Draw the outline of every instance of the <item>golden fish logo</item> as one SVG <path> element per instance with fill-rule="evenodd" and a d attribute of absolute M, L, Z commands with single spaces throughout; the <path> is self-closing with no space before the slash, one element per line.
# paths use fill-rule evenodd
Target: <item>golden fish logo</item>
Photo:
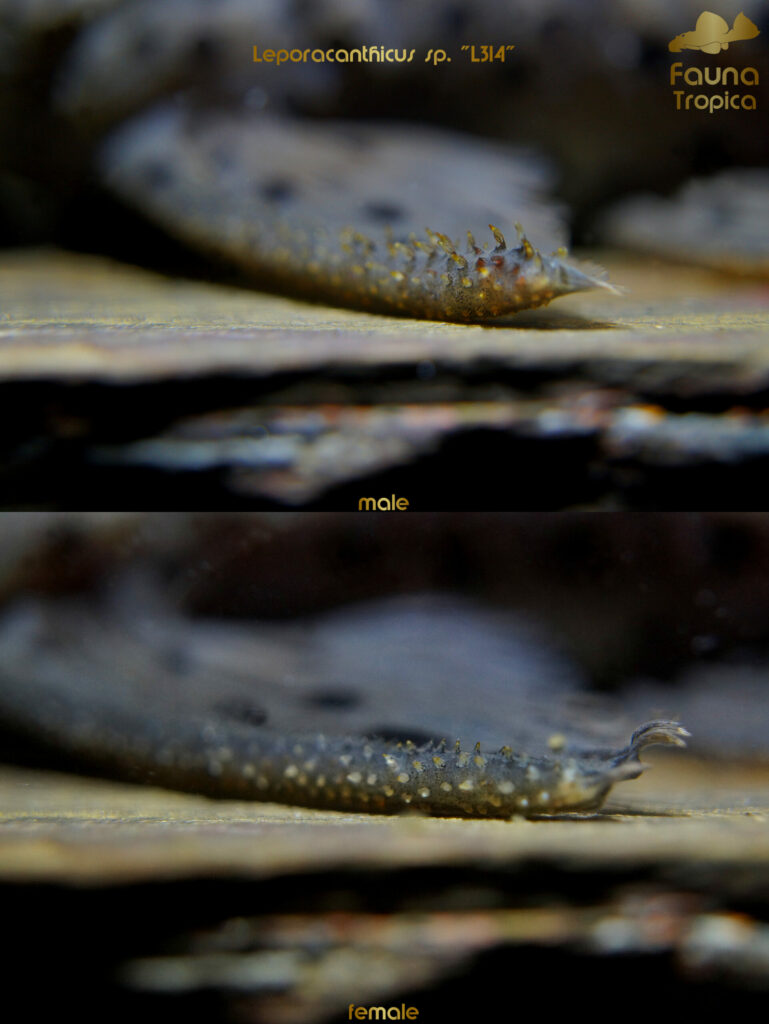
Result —
<path fill-rule="evenodd" d="M 669 51 L 678 52 L 684 49 L 694 49 L 713 54 L 727 49 L 730 43 L 751 39 L 759 35 L 759 28 L 742 13 L 738 14 L 731 29 L 725 19 L 712 12 L 704 11 L 697 20 L 694 30 L 677 35 L 669 44 Z"/>

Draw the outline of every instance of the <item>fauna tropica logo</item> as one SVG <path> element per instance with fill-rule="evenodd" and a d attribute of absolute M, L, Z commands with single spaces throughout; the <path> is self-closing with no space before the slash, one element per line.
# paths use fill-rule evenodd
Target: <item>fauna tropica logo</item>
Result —
<path fill-rule="evenodd" d="M 670 80 L 677 110 L 702 110 L 711 114 L 723 110 L 756 110 L 756 96 L 750 89 L 759 84 L 759 73 L 757 68 L 751 66 L 737 67 L 726 65 L 685 66 L 682 61 L 674 61 L 670 70 Z M 730 45 L 753 39 L 760 34 L 758 27 L 743 13 L 737 14 L 731 27 L 725 19 L 711 11 L 703 11 L 698 18 L 693 29 L 676 36 L 669 42 L 668 50 L 674 53 L 690 50 L 712 55 L 727 51 Z"/>
<path fill-rule="evenodd" d="M 742 13 L 737 15 L 731 28 L 723 18 L 713 12 L 705 11 L 698 17 L 694 30 L 677 35 L 669 44 L 669 52 L 679 52 L 684 49 L 693 49 L 712 54 L 728 49 L 729 44 L 755 38 L 759 33 L 757 26 Z"/>

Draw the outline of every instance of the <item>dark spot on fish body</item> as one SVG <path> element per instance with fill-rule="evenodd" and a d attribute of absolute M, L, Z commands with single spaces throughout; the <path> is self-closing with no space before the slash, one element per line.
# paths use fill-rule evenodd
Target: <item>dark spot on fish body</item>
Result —
<path fill-rule="evenodd" d="M 335 130 L 339 138 L 361 150 L 368 149 L 371 147 L 371 141 L 370 134 L 362 127 L 357 123 L 346 122 L 342 121 L 337 124 Z"/>
<path fill-rule="evenodd" d="M 162 49 L 162 43 L 156 32 L 146 29 L 138 31 L 131 42 L 130 47 L 134 57 L 140 61 L 155 57 Z"/>
<path fill-rule="evenodd" d="M 344 689 L 328 689 L 308 694 L 304 697 L 304 701 L 308 706 L 327 709 L 335 709 L 339 710 L 355 708 L 360 706 L 362 702 L 360 694 L 352 690 Z"/>
<path fill-rule="evenodd" d="M 318 0 L 291 0 L 290 5 L 290 17 L 292 21 L 300 22 L 315 12 L 318 5 Z"/>
<path fill-rule="evenodd" d="M 262 726 L 267 723 L 269 717 L 266 711 L 260 706 L 247 698 L 236 696 L 222 698 L 216 702 L 212 709 L 216 715 L 244 724 L 254 726 Z"/>
<path fill-rule="evenodd" d="M 225 172 L 230 170 L 235 166 L 236 162 L 235 157 L 232 151 L 228 146 L 221 144 L 212 149 L 209 156 L 211 162 L 219 172 Z"/>
<path fill-rule="evenodd" d="M 153 160 L 146 163 L 142 171 L 142 175 L 145 182 L 151 190 L 159 190 L 164 189 L 170 186 L 174 180 L 174 171 L 168 164 L 161 160 Z"/>
<path fill-rule="evenodd" d="M 461 34 L 465 33 L 471 20 L 470 12 L 465 4 L 451 3 L 446 7 L 441 20 L 447 32 L 457 39 Z"/>
<path fill-rule="evenodd" d="M 197 64 L 204 66 L 209 66 L 214 64 L 221 50 L 221 46 L 219 40 L 207 34 L 202 34 L 191 40 L 190 47 L 190 59 Z"/>
<path fill-rule="evenodd" d="M 407 213 L 400 207 L 392 203 L 377 201 L 368 201 L 362 206 L 361 211 L 364 217 L 382 223 L 389 223 L 404 219 Z"/>
<path fill-rule="evenodd" d="M 182 676 L 186 675 L 191 671 L 192 663 L 189 652 L 183 648 L 176 646 L 172 646 L 164 650 L 159 650 L 158 655 L 159 662 L 165 670 L 176 675 Z"/>
<path fill-rule="evenodd" d="M 260 197 L 267 202 L 273 204 L 279 204 L 286 203 L 296 198 L 298 194 L 298 190 L 295 184 L 288 179 L 280 178 L 276 178 L 259 185 L 257 190 Z"/>

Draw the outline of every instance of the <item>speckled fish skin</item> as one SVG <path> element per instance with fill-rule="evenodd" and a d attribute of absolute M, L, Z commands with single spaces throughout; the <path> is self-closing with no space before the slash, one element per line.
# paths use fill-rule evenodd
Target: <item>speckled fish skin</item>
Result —
<path fill-rule="evenodd" d="M 500 228 L 487 220 L 499 206 L 509 219 L 515 218 L 507 192 L 530 212 L 540 235 L 552 241 L 560 235 L 557 215 L 538 200 L 527 164 L 499 145 L 433 131 L 418 136 L 404 128 L 379 129 L 352 124 L 312 127 L 234 113 L 211 116 L 167 107 L 128 124 L 106 144 L 101 162 L 106 179 L 114 190 L 186 240 L 226 257 L 247 271 L 253 281 L 284 292 L 373 312 L 459 322 L 483 321 L 546 304 L 558 296 L 595 287 L 611 288 L 599 275 L 564 262 L 564 252 L 543 257 L 520 231 L 519 245 L 508 247 Z M 439 166 L 458 183 L 446 185 L 439 197 L 431 196 L 431 178 Z M 485 220 L 496 246 L 479 245 L 473 233 Z M 450 164 L 463 143 L 467 146 L 464 178 Z M 467 183 L 468 177 L 483 185 L 485 162 L 489 185 L 478 195 Z M 362 175 L 366 166 L 371 170 L 369 182 Z"/>
<path fill-rule="evenodd" d="M 624 750 L 588 753 L 578 757 L 531 757 L 505 747 L 497 751 L 483 751 L 480 744 L 463 748 L 462 743 L 418 746 L 357 737 L 327 737 L 315 734 L 286 735 L 223 720 L 152 718 L 112 703 L 80 703 L 55 690 L 37 685 L 34 702 L 29 701 L 24 685 L 5 678 L 0 706 L 3 722 L 114 774 L 172 788 L 225 798 L 248 799 L 351 812 L 394 814 L 410 810 L 429 815 L 472 818 L 544 815 L 599 809 L 614 783 L 638 777 L 645 767 L 637 757 L 643 748 L 656 744 L 684 745 L 688 732 L 676 721 L 652 721 L 639 727 Z"/>

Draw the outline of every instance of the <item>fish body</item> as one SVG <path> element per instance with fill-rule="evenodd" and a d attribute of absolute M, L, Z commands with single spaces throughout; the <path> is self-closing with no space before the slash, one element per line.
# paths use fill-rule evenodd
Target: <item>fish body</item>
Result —
<path fill-rule="evenodd" d="M 482 751 L 481 744 L 392 742 L 374 737 L 328 736 L 316 733 L 289 734 L 223 716 L 151 716 L 109 700 L 80 702 L 65 691 L 36 684 L 32 701 L 27 685 L 6 676 L 0 696 L 0 716 L 6 729 L 12 728 L 94 770 L 130 780 L 218 797 L 275 802 L 304 807 L 362 813 L 395 814 L 410 811 L 441 817 L 502 818 L 597 810 L 615 783 L 638 777 L 644 769 L 638 754 L 652 744 L 684 745 L 688 731 L 675 721 L 651 721 L 635 730 L 627 747 L 617 750 L 534 757 L 507 747 Z"/>
<path fill-rule="evenodd" d="M 208 115 L 167 106 L 124 126 L 103 149 L 101 164 L 106 181 L 117 194 L 187 241 L 235 264 L 254 282 L 279 291 L 377 313 L 474 323 L 546 304 L 558 296 L 595 287 L 610 288 L 599 271 L 565 262 L 565 248 L 543 256 L 516 225 L 519 245 L 509 247 L 501 230 L 488 220 L 499 213 L 514 222 L 518 206 L 527 210 L 538 237 L 556 244 L 563 238 L 557 212 L 538 195 L 536 169 L 517 152 L 501 145 L 441 131 L 418 132 L 407 126 L 377 127 L 349 122 L 312 125 L 240 113 Z M 437 194 L 429 179 L 439 170 L 447 179 Z M 482 191 L 467 194 L 473 178 Z"/>

